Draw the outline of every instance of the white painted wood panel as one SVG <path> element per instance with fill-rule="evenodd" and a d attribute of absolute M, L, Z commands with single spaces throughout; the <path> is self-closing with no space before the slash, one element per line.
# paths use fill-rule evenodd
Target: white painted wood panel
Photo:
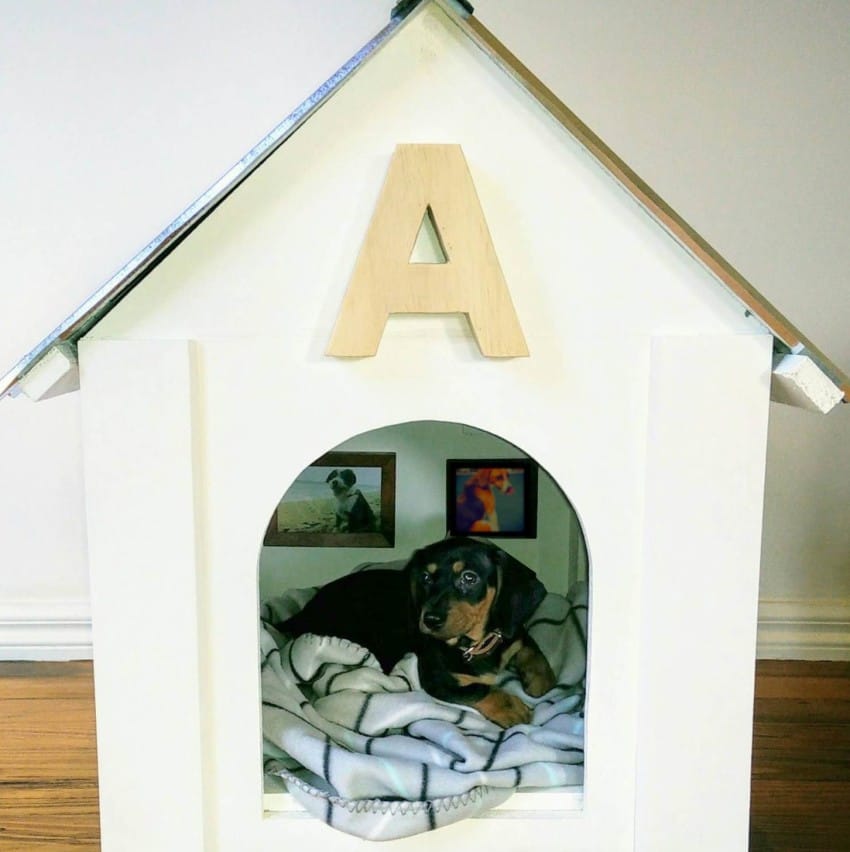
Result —
<path fill-rule="evenodd" d="M 764 356 L 763 391 L 767 394 L 768 337 L 687 340 L 666 357 L 650 359 L 650 340 L 635 337 L 563 341 L 559 360 L 512 362 L 495 371 L 485 359 L 468 357 L 462 339 L 428 347 L 418 341 L 356 365 L 289 361 L 282 341 L 256 339 L 206 342 L 191 373 L 187 344 L 92 341 L 83 346 L 83 381 L 98 400 L 86 408 L 95 596 L 96 646 L 105 649 L 99 662 L 99 741 L 103 747 L 105 848 L 149 848 L 152 837 L 166 832 L 193 849 L 203 801 L 205 841 L 222 849 L 273 849 L 297 840 L 350 849 L 354 840 L 311 820 L 263 819 L 257 653 L 257 565 L 268 509 L 308 459 L 351 432 L 407 419 L 434 418 L 469 423 L 522 443 L 570 492 L 589 541 L 592 586 L 586 780 L 582 808 L 465 822 L 441 831 L 442 839 L 514 850 L 550 842 L 554 818 L 565 849 L 631 849 L 637 800 L 642 838 L 667 837 L 671 825 L 658 816 L 682 765 L 674 759 L 691 729 L 682 713 L 702 707 L 701 678 L 670 668 L 671 642 L 716 665 L 693 625 L 715 615 L 728 596 L 704 547 L 683 578 L 678 550 L 673 563 L 663 560 L 671 520 L 664 509 L 678 492 L 690 458 L 731 477 L 741 459 L 753 456 L 744 473 L 758 467 L 759 433 L 746 415 L 724 419 L 723 395 L 759 381 L 758 373 L 735 366 Z M 739 489 L 729 500 L 740 510 L 727 573 L 740 569 L 752 595 L 741 593 L 720 646 L 737 667 L 751 668 L 755 625 L 755 562 L 747 564 L 747 546 L 757 539 L 750 491 Z M 682 826 L 688 826 L 707 786 L 719 807 L 746 814 L 746 786 L 725 784 L 726 764 L 694 788 L 684 784 Z M 734 710 L 721 729 L 737 755 L 750 735 L 749 719 L 741 714 L 748 687 L 737 670 L 723 698 Z M 140 781 L 153 822 L 138 832 L 144 844 L 127 847 L 120 826 L 137 819 L 139 791 L 127 789 L 130 775 Z M 127 717 L 137 719 L 146 697 L 156 709 L 176 700 L 177 711 L 140 717 L 151 725 L 128 742 Z M 592 352 L 582 375 L 574 377 L 550 366 Z M 481 408 L 480 398 L 498 390 L 513 402 L 504 409 Z M 662 702 L 681 691 L 695 704 L 671 709 Z M 151 533 L 128 547 L 125 531 L 131 524 Z M 619 403 L 611 408 L 607 376 L 619 376 Z M 684 384 L 699 403 L 677 411 Z M 665 604 L 688 586 L 695 588 L 678 609 Z M 660 472 L 649 476 L 650 505 L 644 511 L 646 464 Z M 146 653 L 127 657 L 122 640 L 140 636 L 133 648 Z M 167 375 L 160 406 L 145 404 Z M 645 540 L 653 569 L 640 579 Z M 433 837 L 403 841 L 408 849 L 425 848 Z M 281 433 L 298 452 L 280 452 Z M 714 350 L 737 352 L 739 357 L 711 358 Z M 705 379 L 726 378 L 715 394 Z M 647 405 L 654 416 L 651 435 L 646 432 Z M 650 389 L 650 366 L 662 372 Z M 160 777 L 162 763 L 171 767 L 168 781 Z M 701 356 L 680 357 L 689 346 Z"/>
<path fill-rule="evenodd" d="M 82 375 L 86 498 L 91 585 L 101 833 L 103 850 L 204 852 L 202 728 L 197 583 L 203 569 L 196 546 L 195 481 L 195 442 L 197 438 L 190 344 L 184 342 L 84 341 L 80 347 Z"/>
<path fill-rule="evenodd" d="M 635 849 L 641 852 L 747 850 L 748 843 L 750 768 L 759 562 L 771 352 L 768 338 L 740 337 L 718 343 L 710 337 L 657 339 L 653 341 L 646 466 L 645 556 L 642 568 L 640 701 Z"/>
<path fill-rule="evenodd" d="M 273 849 L 292 842 L 321 842 L 327 849 L 353 849 L 353 839 L 312 820 L 262 820 L 256 568 L 268 511 L 280 495 L 281 484 L 293 481 L 305 462 L 352 433 L 403 420 L 434 419 L 468 423 L 521 443 L 570 492 L 590 545 L 592 586 L 590 688 L 586 780 L 582 809 L 470 821 L 440 831 L 441 841 L 491 845 L 495 849 L 526 849 L 530 838 L 550 842 L 554 818 L 566 849 L 631 849 L 635 778 L 639 573 L 627 569 L 640 563 L 645 412 L 649 342 L 631 338 L 609 338 L 579 377 L 567 377 L 553 363 L 531 359 L 503 364 L 497 371 L 481 356 L 469 357 L 463 339 L 428 346 L 416 339 L 363 362 L 300 362 L 286 357 L 287 342 L 261 339 L 208 341 L 200 345 L 204 410 L 204 608 L 208 615 L 201 656 L 210 661 L 211 694 L 208 748 L 215 752 L 212 800 L 218 844 L 225 850 L 253 843 L 257 849 Z M 592 342 L 580 338 L 563 344 L 562 358 L 578 357 Z M 610 409 L 608 375 L 620 376 L 620 399 L 628 402 Z M 436 841 L 431 835 L 405 840 L 403 849 L 425 848 Z M 511 404 L 487 408 L 479 403 L 493 394 Z M 297 452 L 281 452 L 281 434 Z"/>

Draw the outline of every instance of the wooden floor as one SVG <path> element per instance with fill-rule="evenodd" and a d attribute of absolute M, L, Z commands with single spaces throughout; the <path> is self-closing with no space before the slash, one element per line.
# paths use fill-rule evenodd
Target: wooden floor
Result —
<path fill-rule="evenodd" d="M 750 848 L 754 852 L 850 852 L 850 663 L 763 662 L 758 665 L 756 689 Z M 96 759 L 91 665 L 87 663 L 0 663 L 0 851 L 18 852 L 99 849 Z"/>
<path fill-rule="evenodd" d="M 846 852 L 850 849 L 850 663 L 818 663 L 761 661 L 757 667 L 751 806 L 750 849 L 759 852 L 811 851 Z"/>
<path fill-rule="evenodd" d="M 92 674 L 90 663 L 0 663 L 0 851 L 27 852 L 34 850 L 99 849 L 97 774 Z"/>

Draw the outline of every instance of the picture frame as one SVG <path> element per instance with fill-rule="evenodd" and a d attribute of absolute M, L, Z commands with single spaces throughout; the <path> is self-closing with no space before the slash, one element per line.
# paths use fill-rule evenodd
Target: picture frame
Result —
<path fill-rule="evenodd" d="M 396 458 L 395 453 L 361 452 L 330 452 L 317 459 L 305 468 L 283 495 L 271 516 L 263 541 L 265 547 L 394 547 L 395 538 Z"/>
<path fill-rule="evenodd" d="M 452 535 L 481 535 L 488 538 L 537 538 L 537 526 L 538 468 L 536 462 L 527 458 L 499 458 L 495 459 L 448 459 L 446 469 L 446 510 L 447 532 Z"/>

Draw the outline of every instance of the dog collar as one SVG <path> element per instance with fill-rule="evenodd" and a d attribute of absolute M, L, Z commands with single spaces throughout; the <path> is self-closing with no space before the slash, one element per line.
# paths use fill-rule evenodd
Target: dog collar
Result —
<path fill-rule="evenodd" d="M 493 651 L 504 639 L 503 633 L 499 630 L 493 630 L 486 634 L 483 638 L 463 649 L 463 659 L 468 662 L 474 657 L 485 655 Z"/>

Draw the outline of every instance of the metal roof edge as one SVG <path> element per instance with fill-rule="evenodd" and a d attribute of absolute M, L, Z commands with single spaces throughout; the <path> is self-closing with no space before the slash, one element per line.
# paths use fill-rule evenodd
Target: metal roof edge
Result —
<path fill-rule="evenodd" d="M 69 344 L 74 348 L 79 339 L 96 324 L 212 212 L 276 151 L 313 114 L 330 99 L 347 80 L 400 29 L 416 10 L 425 6 L 433 0 L 410 0 L 399 4 L 392 10 L 389 23 L 297 107 L 128 262 L 116 272 L 0 378 L 0 398 L 17 395 L 17 386 L 56 344 Z"/>

